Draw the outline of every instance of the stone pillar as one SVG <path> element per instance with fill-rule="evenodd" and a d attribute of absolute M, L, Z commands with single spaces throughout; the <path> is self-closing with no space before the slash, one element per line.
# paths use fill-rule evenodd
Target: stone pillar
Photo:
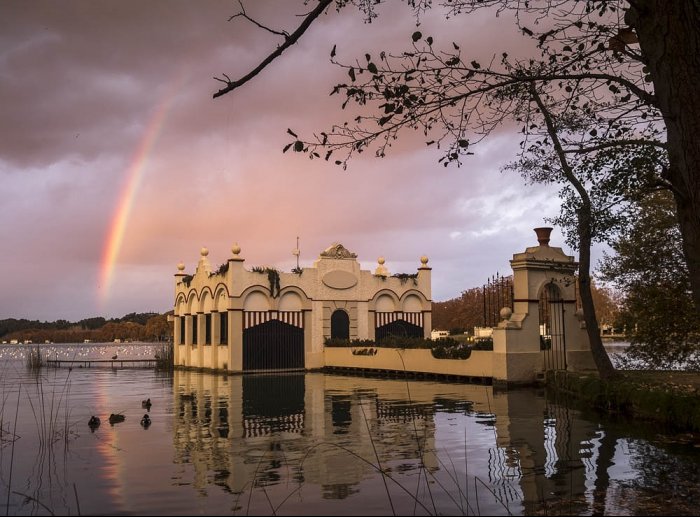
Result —
<path fill-rule="evenodd" d="M 242 357 L 243 335 L 243 311 L 241 310 L 229 311 L 229 350 L 230 356 L 229 365 L 229 370 L 236 372 L 242 372 Z"/>
<path fill-rule="evenodd" d="M 429 261 L 428 257 L 424 255 L 420 259 L 421 265 L 418 269 L 418 275 L 417 279 L 418 287 L 430 303 L 432 299 L 431 272 L 432 268 L 427 265 Z M 430 339 L 432 330 L 432 313 L 428 310 L 423 310 L 423 337 L 426 339 Z"/>
<path fill-rule="evenodd" d="M 185 337 L 184 366 L 191 366 L 192 344 L 192 314 L 185 314 Z"/>
<path fill-rule="evenodd" d="M 563 311 L 564 339 L 567 352 L 567 364 L 579 369 L 593 364 L 587 336 L 576 316 L 575 275 L 578 266 L 573 257 L 564 254 L 561 248 L 549 246 L 549 238 L 552 228 L 536 228 L 538 246 L 528 248 L 522 253 L 516 253 L 510 262 L 513 270 L 513 307 L 501 310 L 501 321 L 493 334 L 494 349 L 493 368 L 494 385 L 507 385 L 530 384 L 536 382 L 544 370 L 543 355 L 540 349 L 539 300 L 543 289 L 550 283 L 556 285 Z"/>
<path fill-rule="evenodd" d="M 193 351 L 193 365 L 200 368 L 204 367 L 203 360 L 204 345 L 206 328 L 206 319 L 204 313 L 198 312 L 192 316 L 197 319 L 197 347 Z"/>
<path fill-rule="evenodd" d="M 175 282 L 175 297 L 176 303 L 174 313 L 174 317 L 172 322 L 174 326 L 173 333 L 173 360 L 175 365 L 180 365 L 184 364 L 186 355 L 185 336 L 181 331 L 181 320 L 186 317 L 182 310 L 182 305 L 178 301 L 178 293 L 181 292 L 181 284 L 183 279 L 186 275 L 184 271 L 186 266 L 182 261 L 177 264 L 177 272 L 174 276 Z"/>
<path fill-rule="evenodd" d="M 324 357 L 324 352 L 323 340 L 320 341 L 318 346 L 314 347 L 314 330 L 315 324 L 313 316 L 313 311 L 309 310 L 303 310 L 302 314 L 304 330 L 304 365 L 306 369 L 318 369 L 325 366 Z"/>

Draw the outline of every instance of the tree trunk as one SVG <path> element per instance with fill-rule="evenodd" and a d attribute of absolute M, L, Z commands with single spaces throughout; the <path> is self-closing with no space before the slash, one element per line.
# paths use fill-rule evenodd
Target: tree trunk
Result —
<path fill-rule="evenodd" d="M 635 28 L 642 52 L 653 83 L 658 106 L 666 123 L 669 160 L 668 181 L 672 184 L 683 242 L 683 248 L 689 272 L 694 304 L 700 309 L 700 136 L 700 48 L 700 2 L 696 0 L 636 0 L 627 12 L 626 21 Z"/>
<path fill-rule="evenodd" d="M 590 270 L 591 260 L 590 256 L 591 244 L 591 213 L 590 204 L 584 201 L 582 207 L 578 212 L 579 261 L 579 289 L 584 317 L 592 355 L 601 379 L 609 379 L 618 375 L 603 345 L 592 296 L 591 287 Z"/>
<path fill-rule="evenodd" d="M 552 116 L 543 102 L 534 83 L 529 87 L 532 98 L 540 109 L 564 176 L 577 192 L 581 200 L 581 206 L 577 211 L 577 230 L 579 241 L 579 288 L 586 327 L 591 351 L 595 364 L 602 379 L 609 379 L 617 375 L 617 374 L 603 345 L 592 296 L 590 276 L 592 233 L 592 212 L 590 198 L 583 184 L 577 177 L 568 160 L 564 151 Z"/>

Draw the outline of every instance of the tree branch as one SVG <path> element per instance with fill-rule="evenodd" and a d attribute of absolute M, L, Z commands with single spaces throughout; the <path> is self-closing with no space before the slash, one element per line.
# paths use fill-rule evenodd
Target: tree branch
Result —
<path fill-rule="evenodd" d="M 333 0 L 319 0 L 319 4 L 306 16 L 301 24 L 292 34 L 287 37 L 282 45 L 281 45 L 250 72 L 241 78 L 235 81 L 225 80 L 215 77 L 215 79 L 226 83 L 226 86 L 213 94 L 213 98 L 219 97 L 243 85 L 256 76 L 288 48 L 297 42 L 300 37 L 305 33 L 314 20 L 320 16 Z"/>
<path fill-rule="evenodd" d="M 618 146 L 654 146 L 665 150 L 668 146 L 663 142 L 641 139 L 633 139 L 631 140 L 616 140 L 600 143 L 600 144 L 588 147 L 579 147 L 575 149 L 567 149 L 562 152 L 568 154 L 583 154 Z"/>
<path fill-rule="evenodd" d="M 242 17 L 258 27 L 271 33 L 283 37 L 288 39 L 289 35 L 286 31 L 277 31 L 263 25 L 254 19 L 249 17 L 246 12 L 241 0 L 239 0 L 239 4 L 242 10 L 238 13 L 229 17 L 228 22 L 238 17 Z"/>

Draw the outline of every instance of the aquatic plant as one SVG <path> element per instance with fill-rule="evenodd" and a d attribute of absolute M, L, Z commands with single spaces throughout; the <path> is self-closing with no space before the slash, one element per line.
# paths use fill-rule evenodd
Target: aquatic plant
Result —
<path fill-rule="evenodd" d="M 174 370 L 174 349 L 173 342 L 171 341 L 166 343 L 162 343 L 155 354 L 156 364 L 156 369 L 163 370 Z"/>
<path fill-rule="evenodd" d="M 26 354 L 26 366 L 31 370 L 38 370 L 44 366 L 44 359 L 42 355 L 41 350 L 39 346 L 35 347 L 30 347 Z"/>

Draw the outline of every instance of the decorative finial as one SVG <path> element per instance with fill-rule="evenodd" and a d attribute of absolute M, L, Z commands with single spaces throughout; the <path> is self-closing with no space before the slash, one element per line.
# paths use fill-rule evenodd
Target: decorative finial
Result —
<path fill-rule="evenodd" d="M 381 255 L 377 260 L 378 264 L 377 268 L 375 270 L 374 275 L 379 276 L 385 277 L 389 276 L 389 274 L 388 269 L 384 266 L 385 262 L 385 258 Z"/>
<path fill-rule="evenodd" d="M 183 261 L 181 261 L 177 264 L 177 268 L 179 272 L 183 272 L 185 268 L 185 265 Z"/>
<path fill-rule="evenodd" d="M 423 267 L 427 266 L 429 260 L 427 256 L 424 255 L 420 257 L 420 261 Z"/>
<path fill-rule="evenodd" d="M 238 244 L 237 242 L 235 243 L 234 243 L 231 249 L 233 255 L 236 257 L 240 254 L 241 248 Z"/>
<path fill-rule="evenodd" d="M 509 320 L 512 315 L 512 309 L 509 307 L 503 307 L 500 311 L 499 313 L 501 320 Z"/>
<path fill-rule="evenodd" d="M 536 233 L 539 245 L 545 247 L 549 247 L 550 235 L 553 228 L 551 227 L 539 227 L 533 229 Z"/>
<path fill-rule="evenodd" d="M 209 251 L 206 247 L 202 247 L 200 252 L 202 257 L 206 257 L 209 253 Z"/>

